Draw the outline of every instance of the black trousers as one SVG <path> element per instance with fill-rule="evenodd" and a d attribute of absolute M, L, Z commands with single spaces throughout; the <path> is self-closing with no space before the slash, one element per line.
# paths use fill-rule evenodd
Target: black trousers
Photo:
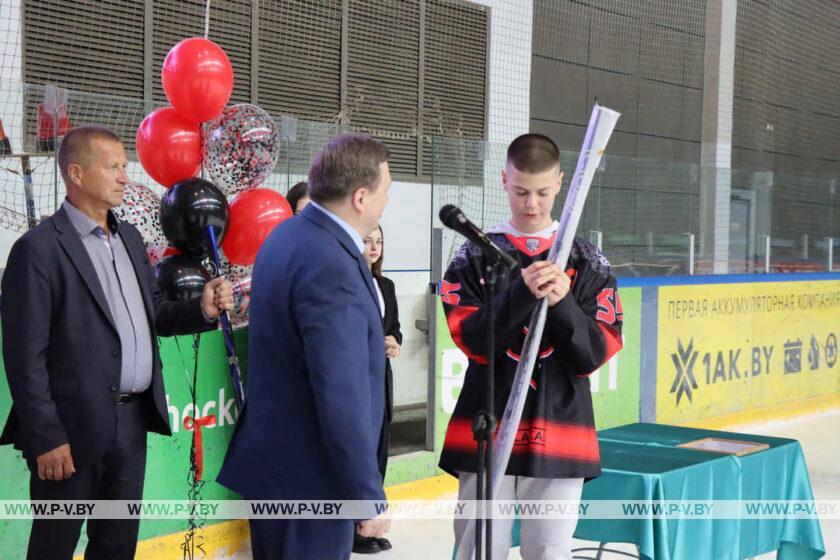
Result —
<path fill-rule="evenodd" d="M 384 420 L 377 450 L 377 455 L 379 470 L 384 480 L 386 472 L 389 455 L 390 421 Z"/>
<path fill-rule="evenodd" d="M 144 397 L 117 406 L 117 426 L 115 440 L 101 460 L 93 464 L 79 467 L 71 478 L 61 481 L 39 480 L 36 463 L 30 461 L 30 499 L 36 500 L 142 500 L 146 458 L 147 423 L 146 409 L 151 404 Z M 134 558 L 139 528 L 139 519 L 89 519 L 87 526 L 88 544 L 84 556 L 86 560 L 130 560 Z M 71 560 L 80 536 L 83 519 L 67 519 L 61 520 L 35 519 L 31 528 L 27 560 Z"/>

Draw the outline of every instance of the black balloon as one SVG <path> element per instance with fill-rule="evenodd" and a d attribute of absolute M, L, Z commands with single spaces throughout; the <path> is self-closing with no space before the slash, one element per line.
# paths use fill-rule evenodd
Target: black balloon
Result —
<path fill-rule="evenodd" d="M 161 201 L 161 221 L 163 232 L 171 244 L 186 254 L 198 256 L 210 254 L 211 246 L 207 231 L 208 226 L 214 226 L 217 242 L 220 246 L 225 233 L 229 216 L 229 205 L 222 191 L 211 182 L 198 178 L 190 178 L 178 182 L 166 191 Z"/>
<path fill-rule="evenodd" d="M 186 255 L 175 255 L 162 259 L 155 267 L 155 273 L 160 289 L 168 300 L 180 301 L 193 299 L 201 295 L 205 284 L 211 277 L 199 258 Z"/>

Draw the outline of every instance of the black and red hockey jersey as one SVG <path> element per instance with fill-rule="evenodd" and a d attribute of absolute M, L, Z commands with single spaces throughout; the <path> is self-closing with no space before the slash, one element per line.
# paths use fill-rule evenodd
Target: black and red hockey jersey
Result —
<path fill-rule="evenodd" d="M 566 270 L 572 281 L 570 293 L 549 311 L 534 372 L 506 474 L 543 478 L 590 478 L 600 475 L 600 460 L 588 377 L 621 348 L 622 308 L 608 262 L 596 247 L 577 237 L 573 244 Z M 476 446 L 471 429 L 474 413 L 484 408 L 486 353 L 486 303 L 483 282 L 485 259 L 477 246 L 467 240 L 454 257 L 442 281 L 441 297 L 453 341 L 470 358 L 464 384 L 446 432 L 440 463 L 441 468 L 453 474 L 457 471 L 476 472 Z M 522 234 L 506 222 L 489 231 L 490 238 L 519 262 L 521 267 L 500 275 L 497 282 L 495 348 L 495 416 L 499 420 L 507 403 L 531 314 L 538 302 L 522 279 L 521 270 L 538 260 L 546 260 L 558 227 L 557 222 L 537 234 Z"/>

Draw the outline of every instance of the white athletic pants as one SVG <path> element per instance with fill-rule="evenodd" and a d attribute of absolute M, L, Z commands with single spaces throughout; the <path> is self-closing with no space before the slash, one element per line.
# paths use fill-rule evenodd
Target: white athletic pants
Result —
<path fill-rule="evenodd" d="M 577 524 L 577 519 L 521 519 L 520 543 L 522 560 L 572 560 L 571 550 L 573 534 Z M 545 479 L 526 477 L 504 476 L 500 491 L 493 499 L 506 500 L 541 500 L 574 501 L 579 503 L 582 491 L 583 479 Z M 512 542 L 512 533 L 513 519 L 493 519 L 493 560 L 507 560 Z M 459 472 L 459 500 L 474 500 L 476 475 L 473 473 Z M 454 524 L 455 539 L 457 544 L 468 523 L 474 524 L 475 520 L 455 519 Z M 471 560 L 471 551 L 458 549 L 455 560 Z"/>

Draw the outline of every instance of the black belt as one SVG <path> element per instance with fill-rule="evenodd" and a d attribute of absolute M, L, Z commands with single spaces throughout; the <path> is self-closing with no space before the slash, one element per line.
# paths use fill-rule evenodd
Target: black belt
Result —
<path fill-rule="evenodd" d="M 123 404 L 131 402 L 139 399 L 142 393 L 123 393 L 119 395 L 117 402 L 119 404 Z"/>

